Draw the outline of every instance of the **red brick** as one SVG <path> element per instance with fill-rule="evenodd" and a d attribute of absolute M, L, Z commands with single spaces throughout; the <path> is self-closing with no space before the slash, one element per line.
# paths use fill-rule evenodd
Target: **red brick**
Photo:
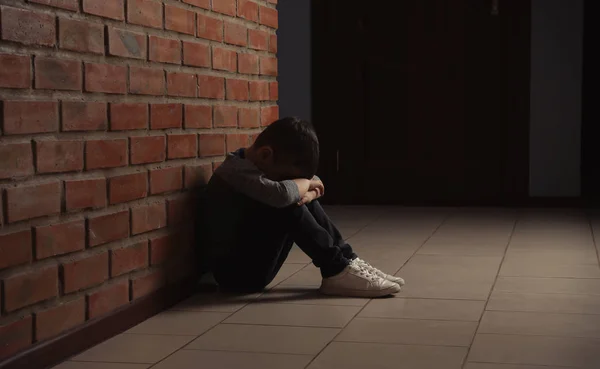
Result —
<path fill-rule="evenodd" d="M 212 10 L 219 13 L 225 14 L 231 16 L 236 16 L 236 0 L 213 0 L 212 3 Z"/>
<path fill-rule="evenodd" d="M 264 101 L 269 100 L 269 81 L 250 81 L 249 85 L 250 93 L 250 101 Z"/>
<path fill-rule="evenodd" d="M 260 30 L 249 29 L 248 32 L 249 47 L 252 49 L 260 50 L 264 51 L 268 50 L 269 34 L 267 32 Z"/>
<path fill-rule="evenodd" d="M 148 241 L 144 240 L 134 245 L 128 247 L 111 250 L 111 277 L 114 277 L 128 273 L 132 271 L 146 267 L 148 264 L 149 255 L 148 248 Z"/>
<path fill-rule="evenodd" d="M 167 260 L 171 259 L 176 251 L 174 247 L 176 243 L 173 235 L 163 235 L 150 240 L 150 264 L 153 266 L 164 264 Z"/>
<path fill-rule="evenodd" d="M 193 35 L 195 34 L 195 13 L 189 10 L 174 6 L 165 4 L 165 29 L 175 31 L 181 33 Z"/>
<path fill-rule="evenodd" d="M 238 112 L 238 108 L 233 106 L 214 106 L 213 111 L 214 109 L 214 125 L 216 128 L 237 127 L 238 124 L 237 119 Z"/>
<path fill-rule="evenodd" d="M 85 63 L 85 90 L 88 92 L 99 92 L 106 93 L 125 94 L 127 91 L 127 67 L 115 65 L 89 63 Z"/>
<path fill-rule="evenodd" d="M 105 47 L 104 38 L 104 28 L 101 24 L 65 18 L 59 18 L 59 47 L 63 49 L 82 52 L 98 54 L 104 54 Z"/>
<path fill-rule="evenodd" d="M 162 5 L 160 2 L 151 0 L 128 0 L 127 5 L 127 20 L 129 23 L 163 29 L 163 16 Z"/>
<path fill-rule="evenodd" d="M 51 183 L 20 187 L 6 188 L 6 205 L 7 215 L 6 220 L 10 223 L 60 213 L 61 209 L 61 193 L 62 191 L 60 182 L 53 182 Z"/>
<path fill-rule="evenodd" d="M 71 329 L 85 322 L 85 298 L 81 297 L 73 301 L 63 303 L 40 312 L 36 313 L 35 336 L 37 341 L 43 341 L 58 335 L 61 333 Z"/>
<path fill-rule="evenodd" d="M 236 23 L 230 21 L 226 21 L 224 25 L 224 35 L 225 33 L 224 39 L 226 43 L 235 45 L 240 46 L 247 46 L 247 41 L 248 37 L 247 34 L 248 30 L 246 26 Z"/>
<path fill-rule="evenodd" d="M 185 187 L 189 189 L 189 188 L 193 188 L 199 185 L 203 185 L 207 184 L 210 179 L 212 175 L 212 168 L 210 164 L 202 164 L 204 165 L 186 166 L 184 172 L 185 182 Z"/>
<path fill-rule="evenodd" d="M 28 143 L 0 143 L 0 179 L 5 179 L 30 175 L 34 173 L 32 148 L 31 143 L 27 142 Z"/>
<path fill-rule="evenodd" d="M 165 285 L 165 276 L 163 270 L 156 270 L 147 274 L 133 278 L 131 281 L 132 298 L 137 299 L 144 296 L 156 291 Z"/>
<path fill-rule="evenodd" d="M 195 6 L 205 9 L 210 9 L 210 0 L 181 0 L 185 3 Z"/>
<path fill-rule="evenodd" d="M 113 177 L 109 179 L 109 203 L 114 204 L 121 203 L 143 198 L 147 197 L 147 175 L 146 171 L 141 173 L 137 173 Z"/>
<path fill-rule="evenodd" d="M 27 316 L 14 322 L 4 324 L 0 326 L 0 360 L 8 359 L 9 358 L 28 347 L 32 344 L 33 340 L 32 334 L 33 330 L 33 320 L 31 315 Z"/>
<path fill-rule="evenodd" d="M 182 104 L 151 104 L 151 120 L 150 124 L 152 129 L 182 128 L 183 115 L 182 108 Z"/>
<path fill-rule="evenodd" d="M 105 207 L 107 203 L 107 193 L 106 178 L 93 178 L 95 179 L 71 180 L 65 181 L 65 187 L 66 209 L 68 211 L 91 208 L 98 208 Z"/>
<path fill-rule="evenodd" d="M 109 55 L 129 58 L 142 59 L 146 60 L 147 52 L 147 48 L 146 35 L 144 34 L 128 31 L 111 27 L 108 27 L 108 34 L 109 46 L 108 51 Z"/>
<path fill-rule="evenodd" d="M 197 92 L 197 88 L 196 75 L 192 74 L 175 72 L 167 72 L 167 90 L 169 96 L 188 97 L 196 97 Z"/>
<path fill-rule="evenodd" d="M 226 49 L 219 47 L 213 47 L 213 69 L 219 70 L 223 70 L 231 72 L 236 72 L 237 68 L 237 54 L 234 50 Z"/>
<path fill-rule="evenodd" d="M 244 18 L 254 22 L 258 22 L 259 17 L 258 12 L 258 4 L 252 1 L 246 0 L 238 0 L 237 13 L 238 17 Z"/>
<path fill-rule="evenodd" d="M 249 89 L 247 80 L 231 79 L 226 79 L 226 90 L 227 92 L 226 97 L 228 100 L 247 101 L 249 97 Z"/>
<path fill-rule="evenodd" d="M 12 41 L 28 45 L 54 46 L 56 37 L 56 27 L 55 16 L 33 11 L 3 6 L 1 16 L 1 32 L 3 40 Z"/>
<path fill-rule="evenodd" d="M 154 204 L 146 205 L 134 208 L 131 211 L 131 231 L 132 235 L 135 235 L 163 228 L 167 226 L 166 213 L 166 207 L 164 202 Z"/>
<path fill-rule="evenodd" d="M 225 146 L 225 134 L 203 134 L 199 136 L 199 155 L 202 157 L 222 156 L 226 154 Z"/>
<path fill-rule="evenodd" d="M 269 125 L 275 121 L 279 119 L 279 107 L 277 106 L 272 106 L 268 107 L 265 107 L 261 108 L 261 126 L 265 126 Z"/>
<path fill-rule="evenodd" d="M 186 129 L 191 128 L 212 128 L 212 107 L 207 105 L 185 105 L 185 110 L 184 125 Z"/>
<path fill-rule="evenodd" d="M 69 60 L 40 57 L 35 57 L 35 89 L 42 89 L 65 90 L 81 90 L 82 86 L 82 80 L 81 61 Z"/>
<path fill-rule="evenodd" d="M 266 75 L 277 76 L 278 72 L 277 63 L 277 59 L 273 57 L 260 57 L 260 74 L 262 75 Z"/>
<path fill-rule="evenodd" d="M 102 253 L 89 256 L 76 260 L 65 263 L 62 266 L 63 284 L 65 293 L 71 293 L 80 290 L 89 288 L 104 283 L 109 277 L 109 257 L 108 252 L 102 252 Z"/>
<path fill-rule="evenodd" d="M 52 101 L 15 101 L 5 100 L 3 104 L 3 122 L 4 120 L 3 132 L 5 135 L 16 134 L 26 134 L 56 132 L 58 129 L 58 102 Z"/>
<path fill-rule="evenodd" d="M 210 50 L 209 46 L 204 44 L 185 41 L 183 41 L 183 64 L 191 66 L 204 67 L 210 68 L 211 66 Z"/>
<path fill-rule="evenodd" d="M 150 170 L 150 193 L 154 195 L 157 194 L 181 190 L 183 187 L 183 176 L 182 167 L 174 167 L 172 168 L 166 168 L 160 169 Z"/>
<path fill-rule="evenodd" d="M 155 95 L 157 96 L 164 95 L 166 87 L 165 76 L 164 70 L 160 69 L 156 69 L 137 67 L 132 66 L 130 69 L 130 92 L 134 94 L 151 95 Z"/>
<path fill-rule="evenodd" d="M 148 136 L 130 137 L 130 151 L 131 159 L 130 157 L 131 164 L 144 164 L 148 163 L 161 162 L 166 159 L 166 139 L 164 135 L 159 136 Z"/>
<path fill-rule="evenodd" d="M 126 130 L 147 129 L 148 127 L 148 105 L 140 103 L 110 103 L 111 130 L 116 131 Z"/>
<path fill-rule="evenodd" d="M 87 131 L 106 130 L 108 124 L 107 115 L 107 105 L 103 102 L 91 102 L 69 101 L 62 101 L 62 131 Z"/>
<path fill-rule="evenodd" d="M 46 268 L 38 269 L 4 279 L 4 308 L 6 312 L 12 312 L 21 308 L 35 304 L 39 302 L 53 298 L 58 296 L 58 268 L 54 266 Z"/>
<path fill-rule="evenodd" d="M 79 1 L 77 0 L 28 0 L 31 2 L 50 6 L 65 9 L 65 10 L 76 11 L 79 9 Z"/>
<path fill-rule="evenodd" d="M 86 169 L 89 170 L 107 168 L 121 167 L 127 165 L 127 139 L 114 139 L 112 140 L 99 140 L 87 141 L 86 146 Z"/>
<path fill-rule="evenodd" d="M 121 282 L 109 285 L 95 292 L 88 295 L 88 316 L 90 320 L 107 314 L 116 309 L 129 303 L 129 281 L 121 281 Z"/>
<path fill-rule="evenodd" d="M 233 152 L 241 148 L 245 148 L 248 147 L 249 139 L 249 135 L 247 134 L 228 134 L 227 137 L 227 151 L 229 152 Z"/>
<path fill-rule="evenodd" d="M 119 240 L 129 237 L 129 227 L 130 221 L 129 210 L 93 217 L 88 219 L 88 232 L 89 246 L 92 247 Z"/>
<path fill-rule="evenodd" d="M 221 42 L 223 41 L 223 22 L 222 20 L 206 16 L 201 14 L 197 14 L 197 37 L 200 38 Z"/>
<path fill-rule="evenodd" d="M 167 151 L 167 155 L 168 159 L 191 158 L 196 156 L 198 151 L 197 146 L 197 135 L 193 134 L 177 134 L 175 135 L 168 135 Z"/>
<path fill-rule="evenodd" d="M 176 64 L 181 64 L 181 41 L 174 39 L 168 39 L 155 36 L 150 36 L 149 39 L 150 44 L 149 59 L 151 61 Z"/>
<path fill-rule="evenodd" d="M 83 0 L 83 11 L 86 13 L 112 19 L 121 20 L 125 20 L 124 13 L 124 0 Z"/>
<path fill-rule="evenodd" d="M 260 112 L 259 108 L 239 108 L 239 128 L 256 128 L 260 127 Z"/>
<path fill-rule="evenodd" d="M 171 227 L 192 219 L 191 208 L 189 199 L 185 197 L 180 197 L 182 198 L 170 199 L 167 200 L 167 214 L 168 226 Z"/>
<path fill-rule="evenodd" d="M 198 96 L 203 98 L 218 99 L 224 99 L 225 95 L 225 80 L 223 77 L 219 77 L 203 75 L 198 75 Z"/>
<path fill-rule="evenodd" d="M 269 83 L 269 99 L 272 101 L 276 101 L 279 99 L 279 95 L 278 82 L 276 81 Z"/>
<path fill-rule="evenodd" d="M 276 29 L 278 28 L 278 14 L 277 9 L 264 6 L 260 6 L 259 11 L 259 23 Z"/>
<path fill-rule="evenodd" d="M 258 55 L 252 54 L 242 53 L 238 53 L 238 72 L 244 74 L 252 74 L 259 75 L 259 59 Z"/>
<path fill-rule="evenodd" d="M 30 56 L 18 55 L 0 54 L 0 87 L 9 88 L 27 88 L 31 87 L 31 75 Z"/>
<path fill-rule="evenodd" d="M 83 155 L 84 143 L 80 141 L 35 141 L 35 148 L 37 161 L 36 165 L 38 173 L 57 173 L 83 170 Z"/>
<path fill-rule="evenodd" d="M 0 270 L 10 267 L 23 264 L 30 263 L 32 259 L 32 237 L 30 229 L 29 230 L 21 231 L 0 235 Z"/>
<path fill-rule="evenodd" d="M 85 224 L 84 220 L 78 220 L 72 222 L 48 225 L 46 226 L 35 227 L 35 239 L 36 259 L 40 260 L 85 249 Z"/>
<path fill-rule="evenodd" d="M 276 34 L 271 34 L 269 37 L 269 46 L 268 51 L 272 53 L 277 53 L 278 49 L 277 36 Z"/>

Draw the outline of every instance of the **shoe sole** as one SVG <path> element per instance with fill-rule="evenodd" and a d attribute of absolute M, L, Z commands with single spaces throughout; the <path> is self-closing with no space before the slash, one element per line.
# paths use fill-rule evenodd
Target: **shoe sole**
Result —
<path fill-rule="evenodd" d="M 384 297 L 392 295 L 401 291 L 401 286 L 397 284 L 395 285 L 383 290 L 362 290 L 340 289 L 339 288 L 331 289 L 320 288 L 319 292 L 325 295 L 335 296 L 352 297 L 369 298 L 373 298 Z"/>

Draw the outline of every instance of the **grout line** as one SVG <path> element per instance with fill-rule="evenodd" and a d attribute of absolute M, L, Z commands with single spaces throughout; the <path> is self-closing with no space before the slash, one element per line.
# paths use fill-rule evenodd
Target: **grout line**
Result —
<path fill-rule="evenodd" d="M 516 229 L 518 223 L 520 219 L 520 216 L 517 216 L 517 218 L 514 222 L 512 231 L 505 248 L 504 254 L 498 267 L 494 281 L 491 287 L 482 312 L 478 322 L 477 327 L 470 344 L 469 343 L 468 349 L 463 361 L 461 368 L 465 369 L 468 362 L 468 358 L 470 354 L 473 344 L 478 333 L 481 322 L 486 311 L 492 294 L 499 277 L 500 272 L 508 251 L 511 242 Z"/>

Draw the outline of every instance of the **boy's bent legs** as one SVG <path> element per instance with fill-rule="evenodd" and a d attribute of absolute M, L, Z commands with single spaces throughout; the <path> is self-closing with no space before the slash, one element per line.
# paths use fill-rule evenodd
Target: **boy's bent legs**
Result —
<path fill-rule="evenodd" d="M 334 244 L 340 248 L 343 256 L 347 259 L 352 260 L 356 259 L 357 257 L 352 248 L 349 244 L 345 242 L 342 235 L 335 225 L 328 216 L 325 211 L 321 205 L 318 201 L 314 201 L 306 205 L 311 214 L 313 215 L 318 224 L 326 230 L 330 235 L 333 238 Z"/>

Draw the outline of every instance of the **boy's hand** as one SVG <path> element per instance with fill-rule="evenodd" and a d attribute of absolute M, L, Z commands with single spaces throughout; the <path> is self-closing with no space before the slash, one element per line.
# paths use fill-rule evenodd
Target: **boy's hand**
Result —
<path fill-rule="evenodd" d="M 310 181 L 309 190 L 309 192 L 314 191 L 316 191 L 319 197 L 323 196 L 325 191 L 323 182 L 322 181 L 317 179 L 314 179 Z"/>
<path fill-rule="evenodd" d="M 299 206 L 305 205 L 317 199 L 322 196 L 315 190 L 311 190 L 306 193 L 298 203 L 298 207 Z"/>

